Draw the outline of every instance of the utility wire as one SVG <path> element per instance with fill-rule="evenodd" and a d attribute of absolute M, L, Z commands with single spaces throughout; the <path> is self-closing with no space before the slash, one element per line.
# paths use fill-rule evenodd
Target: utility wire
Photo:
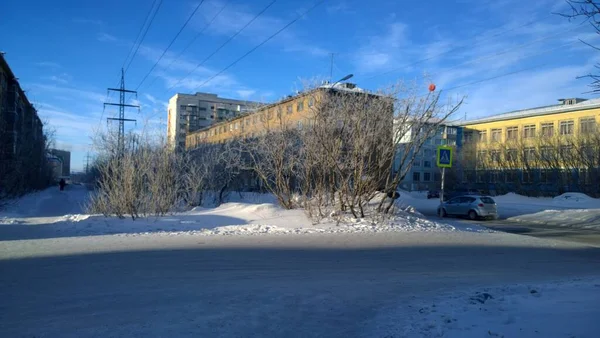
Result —
<path fill-rule="evenodd" d="M 162 0 L 158 0 L 158 5 L 151 18 L 150 19 L 149 23 L 146 28 L 140 40 L 137 45 L 133 54 L 128 64 L 125 68 L 124 73 L 126 74 L 137 53 L 147 34 L 156 16 L 162 4 Z"/>
<path fill-rule="evenodd" d="M 270 3 L 258 13 L 249 21 L 241 28 L 235 33 L 231 36 L 222 44 L 214 51 L 198 64 L 195 68 L 182 78 L 173 85 L 168 88 L 165 92 L 166 92 L 174 88 L 193 73 L 207 61 L 218 52 L 244 30 L 251 24 L 276 2 L 278 0 L 274 0 Z"/>
<path fill-rule="evenodd" d="M 144 82 L 150 74 L 155 68 L 162 59 L 166 53 L 177 39 L 182 32 L 194 16 L 205 0 L 201 0 L 187 19 L 183 25 L 179 30 L 175 36 L 171 41 L 165 50 L 164 50 L 159 58 L 152 67 L 149 72 L 148 71 L 142 80 L 138 85 L 135 90 L 137 91 L 139 88 Z"/>
<path fill-rule="evenodd" d="M 218 16 L 222 13 L 229 3 L 227 1 L 222 7 L 202 29 L 199 33 L 194 36 L 194 37 L 187 45 L 177 56 L 176 58 L 172 59 L 165 69 L 166 70 L 170 69 L 171 65 L 180 58 L 189 47 L 195 42 L 198 37 L 202 35 L 207 28 L 215 21 Z M 160 76 L 156 76 L 148 86 L 149 87 L 151 87 L 159 77 Z"/>
<path fill-rule="evenodd" d="M 125 65 L 129 59 L 134 48 L 142 34 L 143 30 L 147 23 L 158 0 L 154 0 L 153 4 L 152 5 L 147 14 L 142 26 L 141 26 L 135 39 L 124 61 L 121 68 L 125 68 Z"/>
<path fill-rule="evenodd" d="M 507 73 L 484 79 L 452 87 L 443 89 L 440 91 L 450 91 L 464 87 L 489 81 L 508 76 L 527 71 L 543 67 L 546 64 L 541 64 L 535 66 L 526 68 L 519 70 Z"/>
<path fill-rule="evenodd" d="M 323 3 L 326 0 L 321 0 L 317 2 L 305 12 L 299 15 L 293 20 L 280 29 L 263 41 L 251 49 L 233 62 L 223 69 L 199 85 L 196 90 L 209 82 L 218 76 L 232 67 L 240 61 L 269 41 L 286 29 L 296 22 L 311 11 Z"/>

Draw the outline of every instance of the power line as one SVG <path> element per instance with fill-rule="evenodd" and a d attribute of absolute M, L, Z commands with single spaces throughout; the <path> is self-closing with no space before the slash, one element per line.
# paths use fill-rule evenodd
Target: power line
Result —
<path fill-rule="evenodd" d="M 121 68 L 125 68 L 125 65 L 131 54 L 141 35 L 143 30 L 146 25 L 155 6 L 158 0 L 154 0 L 153 4 L 152 5 L 147 14 L 142 26 L 141 26 L 135 39 L 125 59 Z"/>
<path fill-rule="evenodd" d="M 546 64 L 542 64 L 507 73 L 484 79 L 452 87 L 443 89 L 440 91 L 449 91 L 472 85 L 481 83 L 489 81 L 508 76 L 527 71 L 543 67 Z"/>
<path fill-rule="evenodd" d="M 147 33 L 153 22 L 162 4 L 162 0 L 158 0 L 158 5 L 151 18 L 139 42 L 138 43 L 136 48 L 128 64 L 125 68 L 124 72 L 126 73 L 134 59 L 139 49 L 145 38 Z"/>
<path fill-rule="evenodd" d="M 198 37 L 202 35 L 207 28 L 215 21 L 218 16 L 222 13 L 229 3 L 230 2 L 226 2 L 221 8 L 212 18 L 202 29 L 199 33 L 194 36 L 194 37 L 186 46 L 177 56 L 176 58 L 172 59 L 165 69 L 169 69 L 174 62 L 178 60 L 191 45 L 195 42 Z M 158 76 L 156 76 L 148 86 L 152 86 L 158 78 Z"/>
<path fill-rule="evenodd" d="M 253 52 L 260 47 L 265 44 L 297 21 L 304 16 L 324 2 L 326 0 L 320 0 L 311 7 L 306 11 L 298 16 L 286 25 L 280 29 L 263 41 L 256 46 L 251 49 L 226 67 L 199 85 L 197 88 L 199 88 L 206 84 L 233 66 Z"/>
<path fill-rule="evenodd" d="M 249 21 L 241 28 L 235 33 L 231 36 L 222 44 L 214 51 L 198 64 L 195 68 L 182 78 L 173 85 L 168 88 L 165 92 L 166 92 L 177 86 L 179 84 L 193 73 L 207 61 L 218 52 L 238 35 L 257 19 L 269 8 L 278 0 L 274 0 L 270 3 L 258 13 Z"/>
<path fill-rule="evenodd" d="M 177 39 L 182 32 L 191 20 L 201 6 L 204 2 L 204 0 L 201 0 L 199 4 L 198 4 L 174 37 L 169 44 L 165 50 L 164 50 L 159 58 L 152 67 L 149 72 L 146 73 L 146 74 L 136 88 L 136 91 L 141 86 L 150 74 L 155 68 L 162 59 L 166 53 Z"/>

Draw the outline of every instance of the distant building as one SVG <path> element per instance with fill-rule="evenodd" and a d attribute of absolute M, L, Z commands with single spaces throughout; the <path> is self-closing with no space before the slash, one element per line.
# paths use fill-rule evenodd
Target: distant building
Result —
<path fill-rule="evenodd" d="M 441 185 L 441 170 L 437 166 L 437 146 L 453 146 L 458 152 L 461 145 L 462 128 L 449 124 L 441 124 L 431 138 L 427 139 L 415 157 L 413 164 L 408 170 L 405 177 L 400 184 L 400 188 L 408 191 L 419 190 L 429 190 L 440 189 Z M 393 171 L 394 174 L 401 170 L 401 160 L 404 156 L 401 144 L 413 142 L 417 134 L 414 130 L 410 130 L 405 133 L 403 138 L 395 142 L 398 149 L 394 160 Z M 410 159 L 412 154 L 408 154 Z M 407 160 L 404 165 L 408 164 Z"/>
<path fill-rule="evenodd" d="M 167 136 L 167 141 L 174 149 L 183 150 L 185 147 L 185 141 L 188 134 L 197 130 L 205 128 L 217 122 L 224 121 L 235 117 L 247 111 L 259 103 L 250 101 L 222 98 L 215 94 L 198 92 L 195 94 L 176 94 L 169 100 L 168 109 Z"/>
<path fill-rule="evenodd" d="M 70 176 L 70 172 L 71 154 L 69 151 L 55 149 L 51 149 L 53 150 L 50 150 L 51 154 L 57 157 L 61 160 L 62 166 L 62 172 L 61 176 Z"/>

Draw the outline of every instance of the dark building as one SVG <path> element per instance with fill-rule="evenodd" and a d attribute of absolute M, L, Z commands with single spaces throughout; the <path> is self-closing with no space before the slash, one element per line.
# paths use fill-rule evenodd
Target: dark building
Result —
<path fill-rule="evenodd" d="M 3 56 L 0 52 L 0 192 L 0 196 L 24 193 L 30 190 L 44 188 L 48 183 L 48 166 L 46 162 L 46 141 L 43 131 L 43 125 L 35 109 L 26 96 L 14 74 Z"/>
<path fill-rule="evenodd" d="M 70 165 L 71 161 L 70 158 L 71 154 L 69 151 L 54 149 L 53 149 L 49 152 L 53 155 L 57 157 L 61 160 L 62 164 L 62 176 L 70 176 Z"/>

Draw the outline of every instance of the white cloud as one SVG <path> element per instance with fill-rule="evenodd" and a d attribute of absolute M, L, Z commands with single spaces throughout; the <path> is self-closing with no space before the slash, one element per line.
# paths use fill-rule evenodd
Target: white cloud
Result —
<path fill-rule="evenodd" d="M 47 61 L 41 61 L 43 62 L 38 62 L 34 64 L 40 67 L 55 68 L 59 68 L 61 67 L 59 63 Z"/>
<path fill-rule="evenodd" d="M 249 98 L 257 92 L 254 90 L 247 89 L 243 89 L 241 90 L 237 90 L 236 92 L 240 98 L 241 97 L 243 99 L 247 99 Z"/>
<path fill-rule="evenodd" d="M 103 42 L 114 42 L 118 40 L 116 37 L 107 33 L 98 33 L 97 36 L 97 40 Z"/>
<path fill-rule="evenodd" d="M 61 73 L 61 74 L 44 77 L 43 78 L 51 81 L 56 83 L 63 84 L 68 84 L 72 79 L 72 78 L 69 74 L 65 73 Z"/>
<path fill-rule="evenodd" d="M 407 25 L 398 22 L 387 25 L 385 33 L 378 35 L 374 35 L 368 38 L 366 43 L 360 46 L 354 57 L 353 61 L 355 65 L 360 72 L 368 73 L 388 68 L 404 58 L 399 52 L 403 47 L 407 46 L 409 42 L 407 36 Z"/>
<path fill-rule="evenodd" d="M 72 21 L 75 23 L 89 25 L 103 25 L 104 23 L 103 21 L 98 19 L 80 18 L 74 18 Z"/>
<path fill-rule="evenodd" d="M 72 100 L 83 100 L 90 101 L 98 103 L 103 103 L 107 96 L 96 92 L 79 89 L 68 87 L 53 85 L 33 83 L 31 92 L 35 93 L 36 90 L 48 94 L 56 94 L 56 97 L 62 97 Z"/>

